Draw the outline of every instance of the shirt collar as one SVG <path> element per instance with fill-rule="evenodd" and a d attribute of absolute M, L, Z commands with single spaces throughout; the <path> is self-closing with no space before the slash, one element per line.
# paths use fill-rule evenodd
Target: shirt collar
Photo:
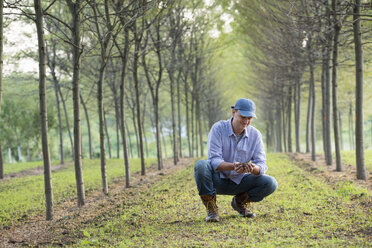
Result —
<path fill-rule="evenodd" d="M 232 125 L 232 118 L 233 120 L 232 116 L 229 120 L 229 124 L 228 126 L 229 132 L 229 136 L 236 136 L 236 135 L 233 130 Z M 249 127 L 248 125 L 248 127 L 244 129 L 243 137 L 248 137 L 248 133 L 247 130 Z"/>

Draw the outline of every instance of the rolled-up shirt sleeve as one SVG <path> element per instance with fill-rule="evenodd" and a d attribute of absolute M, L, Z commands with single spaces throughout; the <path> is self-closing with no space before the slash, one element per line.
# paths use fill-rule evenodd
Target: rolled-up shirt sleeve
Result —
<path fill-rule="evenodd" d="M 260 167 L 260 175 L 262 175 L 266 173 L 267 169 L 266 160 L 266 156 L 263 143 L 262 136 L 263 135 L 259 134 L 257 140 L 257 144 L 256 144 L 252 158 L 252 163 L 253 163 Z"/>
<path fill-rule="evenodd" d="M 213 125 L 210 132 L 208 136 L 208 144 L 207 142 L 208 150 L 208 160 L 211 165 L 216 172 L 217 168 L 224 160 L 222 156 L 222 136 L 221 132 L 217 126 L 217 124 Z"/>

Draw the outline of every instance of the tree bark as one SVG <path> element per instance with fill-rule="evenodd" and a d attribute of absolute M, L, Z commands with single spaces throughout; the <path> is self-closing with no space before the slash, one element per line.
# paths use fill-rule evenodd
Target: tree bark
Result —
<path fill-rule="evenodd" d="M 72 161 L 73 159 L 74 161 L 74 146 L 73 139 L 70 126 L 69 121 L 67 110 L 65 99 L 63 97 L 62 92 L 60 87 L 58 87 L 58 91 L 60 98 L 61 99 L 64 112 L 65 117 L 66 125 L 68 131 L 69 137 L 71 148 Z"/>
<path fill-rule="evenodd" d="M 83 107 L 87 123 L 88 138 L 89 146 L 89 159 L 92 159 L 93 157 L 92 141 L 91 134 L 91 130 L 89 117 L 87 108 L 85 103 L 81 94 L 80 93 L 80 97 L 81 103 Z"/>
<path fill-rule="evenodd" d="M 106 112 L 104 110 L 104 119 L 105 135 L 106 135 L 107 145 L 109 153 L 109 157 L 110 159 L 112 158 L 111 149 L 111 144 L 109 135 L 108 131 L 107 122 L 106 116 Z"/>
<path fill-rule="evenodd" d="M 288 97 L 287 121 L 288 129 L 287 135 L 288 151 L 289 152 L 291 153 L 292 151 L 292 118 L 291 120 L 292 114 L 292 86 L 289 86 Z"/>
<path fill-rule="evenodd" d="M 301 75 L 297 75 L 297 79 L 295 88 L 296 90 L 295 95 L 296 93 L 295 110 L 295 121 L 296 147 L 296 152 L 299 153 L 301 152 L 300 141 L 300 131 L 301 107 L 301 94 L 302 86 L 301 79 Z"/>
<path fill-rule="evenodd" d="M 311 101 L 312 105 L 311 106 L 311 122 L 310 126 L 311 132 L 311 147 L 312 161 L 316 161 L 316 139 L 315 120 L 315 111 L 316 101 L 315 103 L 316 98 L 315 91 L 314 72 L 314 60 L 312 59 L 310 63 L 310 86 L 312 94 L 311 95 L 312 100 Z"/>
<path fill-rule="evenodd" d="M 121 118 L 120 119 L 121 123 L 120 127 L 121 131 L 122 144 L 123 148 L 123 156 L 124 160 L 125 168 L 126 188 L 130 187 L 130 167 L 128 155 L 128 147 L 125 126 L 125 116 L 124 95 L 124 88 L 127 63 L 128 59 L 129 45 L 129 33 L 127 28 L 125 28 L 124 31 L 125 40 L 123 53 L 121 54 L 122 58 L 122 69 L 120 85 L 120 114 Z"/>
<path fill-rule="evenodd" d="M 73 67 L 73 78 L 72 82 L 73 86 L 73 97 L 74 119 L 74 162 L 76 182 L 77 187 L 78 207 L 85 205 L 85 193 L 83 177 L 82 165 L 81 150 L 81 146 L 80 105 L 80 85 L 80 69 L 82 49 L 81 48 L 81 41 L 80 28 L 81 22 L 80 18 L 81 6 L 81 0 L 76 0 L 74 3 L 70 0 L 66 0 L 69 6 L 72 17 L 72 33 Z"/>
<path fill-rule="evenodd" d="M 2 91 L 3 73 L 3 0 L 0 0 L 0 114 L 1 112 L 2 95 Z M 3 179 L 4 177 L 4 173 L 2 151 L 1 140 L 0 143 L 0 179 Z"/>
<path fill-rule="evenodd" d="M 34 0 L 34 5 L 36 20 L 37 33 L 38 39 L 39 71 L 39 88 L 40 104 L 41 134 L 43 155 L 44 173 L 44 184 L 46 204 L 46 220 L 53 220 L 53 192 L 52 188 L 51 167 L 51 162 L 49 149 L 48 134 L 47 104 L 46 95 L 46 51 L 44 35 L 43 12 L 40 0 Z"/>
<path fill-rule="evenodd" d="M 356 159 L 357 175 L 357 179 L 367 180 L 366 173 L 364 151 L 364 139 L 363 126 L 364 122 L 363 109 L 363 60 L 361 25 L 360 9 L 361 1 L 359 0 L 355 0 L 353 11 L 353 24 L 354 38 L 355 52 L 356 84 L 356 108 L 355 119 L 356 135 L 355 139 L 356 149 Z"/>
<path fill-rule="evenodd" d="M 324 115 L 325 123 L 325 132 L 326 154 L 325 152 L 326 160 L 326 165 L 332 165 L 332 161 L 333 159 L 332 155 L 331 126 L 331 88 L 330 65 L 330 57 L 332 46 L 332 32 L 327 32 L 325 36 L 326 47 L 325 54 L 325 65 L 324 69 L 325 75 L 324 74 L 325 80 L 325 117 Z M 327 23 L 326 27 L 330 28 L 332 26 L 330 8 L 329 8 L 328 0 L 325 1 L 326 5 L 326 13 Z"/>
<path fill-rule="evenodd" d="M 336 171 L 342 171 L 341 155 L 340 148 L 340 135 L 338 115 L 338 111 L 337 96 L 338 92 L 337 91 L 338 57 L 338 51 L 339 35 L 341 27 L 339 22 L 337 18 L 336 12 L 337 0 L 332 0 L 332 8 L 334 25 L 333 44 L 332 68 L 332 97 L 333 115 L 334 137 L 335 146 L 336 162 Z"/>

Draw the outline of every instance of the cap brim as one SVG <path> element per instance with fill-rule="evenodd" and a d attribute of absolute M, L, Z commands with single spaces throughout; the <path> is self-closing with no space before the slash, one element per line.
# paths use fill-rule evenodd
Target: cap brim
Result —
<path fill-rule="evenodd" d="M 257 118 L 254 112 L 249 111 L 239 110 L 240 114 L 244 117 L 250 117 Z"/>

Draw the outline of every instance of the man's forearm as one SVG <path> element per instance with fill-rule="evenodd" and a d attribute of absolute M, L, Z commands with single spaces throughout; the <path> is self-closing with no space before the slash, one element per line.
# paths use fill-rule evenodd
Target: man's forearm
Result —
<path fill-rule="evenodd" d="M 221 163 L 217 168 L 218 171 L 231 171 L 235 169 L 234 163 L 226 162 L 225 161 Z"/>
<path fill-rule="evenodd" d="M 222 162 L 217 168 L 218 171 L 230 171 L 234 170 L 239 173 L 251 173 L 254 175 L 259 175 L 260 173 L 260 167 L 252 163 L 247 163 L 244 167 L 243 164 L 238 164 L 227 162 Z"/>

